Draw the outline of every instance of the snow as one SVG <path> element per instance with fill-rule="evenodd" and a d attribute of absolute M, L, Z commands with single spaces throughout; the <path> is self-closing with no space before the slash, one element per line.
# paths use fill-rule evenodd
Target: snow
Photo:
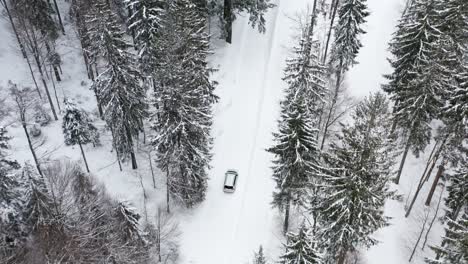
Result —
<path fill-rule="evenodd" d="M 294 43 L 297 26 L 293 18 L 298 13 L 304 13 L 314 0 L 276 0 L 277 6 L 267 14 L 267 33 L 261 34 L 247 24 L 248 18 L 240 15 L 233 26 L 233 43 L 229 45 L 213 37 L 215 52 L 211 59 L 211 64 L 220 70 L 213 76 L 219 83 L 217 90 L 220 100 L 215 109 L 215 118 L 212 134 L 215 138 L 208 191 L 206 201 L 193 209 L 187 210 L 179 208 L 176 212 L 180 222 L 181 234 L 180 241 L 182 254 L 180 264 L 237 264 L 246 263 L 253 258 L 253 253 L 262 244 L 272 264 L 282 250 L 281 217 L 277 210 L 271 208 L 272 193 L 274 186 L 271 176 L 271 155 L 264 150 L 272 145 L 272 132 L 276 130 L 280 102 L 286 84 L 281 80 L 286 59 Z M 390 72 L 387 46 L 404 5 L 404 0 L 367 0 L 371 14 L 366 25 L 367 34 L 363 36 L 363 46 L 356 60 L 360 62 L 347 73 L 347 81 L 350 93 L 359 98 L 379 89 L 384 80 L 382 74 Z M 128 164 L 124 164 L 124 171 L 120 172 L 116 163 L 115 152 L 111 152 L 111 141 L 109 132 L 101 133 L 102 147 L 93 148 L 90 143 L 84 147 L 91 171 L 107 188 L 114 197 L 130 201 L 143 213 L 143 195 L 140 184 L 141 175 L 148 198 L 148 212 L 150 218 L 154 217 L 159 205 L 164 206 L 164 194 L 163 177 L 157 175 L 156 189 L 153 189 L 147 154 L 139 148 L 137 152 L 140 170 L 131 171 Z M 414 237 L 419 230 L 418 216 L 424 213 L 423 199 L 431 183 L 426 183 L 413 213 L 409 219 L 404 218 L 404 202 L 391 201 L 386 204 L 385 213 L 392 217 L 391 226 L 384 228 L 375 235 L 382 243 L 364 252 L 368 264 L 391 264 L 407 262 Z M 60 38 L 57 49 L 62 56 L 64 72 L 63 82 L 57 85 L 60 99 L 66 95 L 73 98 L 82 107 L 88 110 L 95 110 L 95 100 L 89 86 L 78 43 L 73 30 L 67 20 L 66 3 L 61 3 L 65 19 L 67 35 Z M 25 62 L 17 48 L 16 39 L 11 35 L 8 20 L 0 20 L 0 96 L 7 96 L 6 85 L 9 79 L 27 85 L 33 84 Z M 79 148 L 64 145 L 60 119 L 43 129 L 45 144 L 38 149 L 40 158 L 60 159 L 81 161 Z M 409 157 L 398 191 L 406 197 L 415 185 L 429 153 L 419 158 Z M 32 159 L 21 126 L 8 123 L 9 134 L 14 137 L 11 142 L 15 158 L 21 162 Z M 223 193 L 224 173 L 229 169 L 236 169 L 239 173 L 236 192 L 230 194 Z M 439 224 L 431 233 L 429 243 L 438 243 L 441 232 Z M 423 264 L 424 255 L 429 255 L 430 250 L 418 251 L 414 264 Z M 103 121 L 96 120 L 96 126 L 103 132 Z"/>

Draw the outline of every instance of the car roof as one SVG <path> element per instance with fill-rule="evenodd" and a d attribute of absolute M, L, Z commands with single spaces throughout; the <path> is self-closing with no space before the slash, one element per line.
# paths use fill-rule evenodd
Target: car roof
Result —
<path fill-rule="evenodd" d="M 237 178 L 237 173 L 233 173 L 229 171 L 226 174 L 225 178 L 225 182 L 224 185 L 227 186 L 233 186 L 235 182 L 236 176 Z"/>

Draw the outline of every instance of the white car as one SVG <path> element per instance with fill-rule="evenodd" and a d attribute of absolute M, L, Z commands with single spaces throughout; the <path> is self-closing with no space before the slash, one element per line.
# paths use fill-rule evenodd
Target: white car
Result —
<path fill-rule="evenodd" d="M 227 193 L 232 193 L 234 192 L 236 187 L 236 183 L 238 175 L 237 171 L 230 169 L 232 170 L 228 170 L 225 174 L 225 178 L 223 191 Z"/>

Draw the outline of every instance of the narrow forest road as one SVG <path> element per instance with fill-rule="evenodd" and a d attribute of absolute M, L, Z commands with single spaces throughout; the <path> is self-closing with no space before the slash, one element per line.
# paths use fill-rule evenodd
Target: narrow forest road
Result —
<path fill-rule="evenodd" d="M 253 253 L 262 244 L 270 255 L 277 255 L 280 239 L 277 212 L 270 206 L 274 183 L 271 178 L 271 164 L 272 156 L 265 151 L 272 143 L 272 133 L 276 128 L 280 100 L 284 86 L 282 73 L 289 50 L 293 44 L 291 37 L 294 33 L 295 22 L 291 18 L 297 13 L 306 11 L 308 0 L 291 1 L 276 1 L 276 7 L 269 11 L 266 18 L 267 33 L 261 34 L 248 24 L 248 17 L 238 17 L 233 28 L 233 43 L 229 45 L 223 43 L 221 48 L 215 50 L 214 65 L 220 69 L 215 78 L 219 81 L 218 90 L 220 101 L 216 107 L 213 134 L 215 138 L 213 150 L 214 154 L 210 176 L 208 193 L 205 201 L 189 215 L 183 217 L 181 225 L 182 229 L 181 245 L 182 263 L 205 264 L 239 264 L 246 263 L 253 257 Z M 238 170 L 239 176 L 235 193 L 227 194 L 222 191 L 225 171 L 232 168 Z"/>

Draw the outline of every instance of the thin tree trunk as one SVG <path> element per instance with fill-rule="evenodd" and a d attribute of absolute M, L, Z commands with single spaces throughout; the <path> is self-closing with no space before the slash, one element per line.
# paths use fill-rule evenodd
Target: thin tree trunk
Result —
<path fill-rule="evenodd" d="M 330 27 L 328 32 L 327 39 L 325 47 L 325 50 L 323 58 L 323 63 L 326 63 L 328 52 L 331 36 L 331 35 L 333 28 L 334 22 L 338 8 L 339 0 L 335 0 L 334 5 L 334 6 L 332 5 L 333 10 L 331 14 Z"/>
<path fill-rule="evenodd" d="M 120 155 L 115 143 L 115 140 L 114 131 L 111 125 L 110 127 L 112 138 L 112 142 L 114 149 L 116 153 L 118 163 L 120 171 L 122 171 L 122 167 L 120 157 Z"/>
<path fill-rule="evenodd" d="M 10 22 L 11 25 L 17 40 L 22 54 L 25 59 L 26 57 L 26 52 L 23 44 L 19 36 L 16 26 L 12 17 L 8 6 L 6 0 L 2 0 L 3 4 L 9 18 Z"/>
<path fill-rule="evenodd" d="M 81 151 L 82 156 L 84 161 L 87 172 L 90 173 L 89 167 L 87 161 L 84 151 L 82 147 L 82 145 L 80 141 L 78 144 Z"/>
<path fill-rule="evenodd" d="M 419 234 L 418 238 L 413 248 L 412 252 L 408 261 L 411 262 L 416 251 L 416 249 L 421 239 L 423 232 L 424 234 L 425 226 L 426 224 L 428 219 L 429 213 L 430 212 L 428 212 L 425 217 L 423 225 L 420 233 Z"/>
<path fill-rule="evenodd" d="M 405 148 L 402 159 L 400 163 L 399 169 L 397 175 L 395 179 L 395 183 L 398 184 L 400 184 L 399 183 L 403 169 L 411 144 L 410 145 L 410 140 L 412 131 L 408 137 L 407 141 L 405 145 Z"/>
<path fill-rule="evenodd" d="M 132 165 L 132 169 L 136 169 L 138 168 L 137 164 L 136 157 L 134 149 L 133 138 L 129 128 L 128 125 L 125 125 L 126 132 L 128 141 L 130 141 L 127 143 L 131 146 L 131 150 L 130 153 Z"/>
<path fill-rule="evenodd" d="M 150 167 L 152 178 L 153 184 L 153 188 L 156 189 L 156 185 L 154 172 L 152 164 L 152 161 L 151 152 L 148 152 L 149 161 Z"/>
<path fill-rule="evenodd" d="M 438 171 L 437 173 L 426 200 L 425 205 L 428 206 L 430 205 L 433 195 L 436 189 L 440 179 L 445 169 L 446 160 L 443 160 L 442 164 L 439 165 Z"/>
<path fill-rule="evenodd" d="M 62 20 L 61 16 L 56 0 L 54 0 L 54 4 L 57 14 L 57 15 L 61 29 L 63 33 L 63 35 L 65 35 L 65 31 Z"/>
<path fill-rule="evenodd" d="M 169 179 L 170 175 L 169 172 L 169 168 L 167 168 L 166 173 L 166 199 L 167 213 L 170 213 L 170 200 Z"/>
<path fill-rule="evenodd" d="M 226 42 L 231 43 L 232 43 L 232 4 L 231 0 L 224 0 L 224 16 L 225 28 L 226 38 Z"/>
<path fill-rule="evenodd" d="M 333 112 L 334 109 L 338 99 L 339 91 L 341 85 L 342 71 L 342 67 L 343 61 L 344 60 L 340 59 L 340 63 L 338 68 L 337 70 L 335 88 L 334 94 L 326 120 L 325 124 L 324 125 L 324 129 L 322 141 L 321 143 L 320 150 L 323 150 L 327 136 L 328 136 L 328 131 Z"/>
<path fill-rule="evenodd" d="M 425 179 L 426 183 L 428 181 L 436 164 L 440 156 L 440 155 L 444 149 L 446 143 L 450 135 L 451 134 L 446 134 L 441 143 L 440 144 L 439 148 L 436 153 L 433 159 L 432 165 L 431 166 Z"/>
<path fill-rule="evenodd" d="M 410 205 L 407 210 L 405 214 L 405 217 L 408 217 L 411 212 L 415 202 L 425 181 L 424 180 L 426 176 L 426 173 L 433 157 L 435 151 L 438 145 L 438 142 L 436 142 L 431 152 L 424 171 L 423 174 L 422 174 L 415 193 L 412 200 Z"/>
<path fill-rule="evenodd" d="M 34 83 L 35 87 L 40 99 L 42 100 L 42 95 L 41 93 L 35 77 L 34 72 L 32 68 L 31 63 L 29 59 L 29 56 L 25 53 L 24 55 L 26 59 L 30 72 L 32 78 Z"/>
<path fill-rule="evenodd" d="M 22 121 L 22 126 L 26 135 L 29 147 L 33 157 L 37 170 L 39 174 L 39 175 L 43 176 L 42 170 L 41 170 L 39 162 L 32 144 L 29 133 L 26 126 L 25 121 Z"/>
<path fill-rule="evenodd" d="M 288 231 L 289 225 L 290 207 L 290 199 L 288 196 L 285 208 L 285 212 L 283 228 L 283 232 L 285 235 Z"/>
<path fill-rule="evenodd" d="M 342 249 L 338 257 L 338 259 L 337 264 L 344 264 L 344 263 L 346 259 L 347 250 L 346 249 Z"/>
<path fill-rule="evenodd" d="M 157 263 L 161 263 L 162 259 L 161 254 L 161 229 L 162 231 L 161 222 L 161 210 L 162 209 L 158 208 L 158 217 L 157 230 L 156 245 L 156 249 L 158 253 L 158 258 L 159 262 Z"/>
<path fill-rule="evenodd" d="M 54 78 L 51 79 L 54 91 L 54 93 L 57 105 L 59 111 L 60 113 L 61 109 L 59 101 L 57 92 L 54 80 L 52 79 Z M 51 69 L 52 71 L 52 68 Z"/>
<path fill-rule="evenodd" d="M 28 39 L 30 43 L 31 49 L 33 52 L 33 56 L 35 60 L 37 66 L 45 89 L 49 104 L 55 120 L 59 120 L 58 119 L 50 94 L 47 84 L 45 80 L 44 75 L 39 57 L 38 45 L 36 39 L 33 33 L 33 36 L 30 35 L 27 27 L 24 21 L 23 20 L 21 24 Z"/>
<path fill-rule="evenodd" d="M 316 8 L 317 0 L 314 0 L 312 12 L 310 19 L 310 23 L 308 31 L 308 35 L 306 51 L 308 57 L 310 55 L 312 48 L 312 42 L 314 29 L 316 13 Z"/>
<path fill-rule="evenodd" d="M 422 247 L 422 250 L 424 250 L 424 248 L 428 240 L 428 237 L 431 230 L 436 219 L 437 219 L 438 213 L 442 199 L 444 190 L 445 190 L 445 185 L 444 185 L 440 193 L 440 194 L 437 205 L 434 215 L 431 221 L 427 231 L 425 237 Z"/>

